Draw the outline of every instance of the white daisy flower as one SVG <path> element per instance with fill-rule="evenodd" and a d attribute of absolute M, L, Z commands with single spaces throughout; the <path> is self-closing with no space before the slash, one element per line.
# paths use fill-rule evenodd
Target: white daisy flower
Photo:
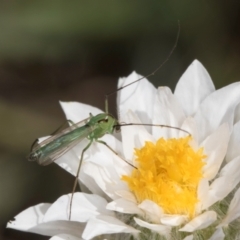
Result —
<path fill-rule="evenodd" d="M 85 153 L 79 180 L 83 192 L 74 193 L 71 221 L 68 220 L 71 194 L 62 196 L 52 204 L 39 204 L 24 211 L 15 217 L 14 221 L 8 223 L 7 227 L 50 236 L 55 240 L 66 239 L 92 239 L 100 235 L 102 239 L 199 239 L 220 240 L 225 238 L 230 239 L 239 239 L 240 233 L 239 223 L 240 209 L 240 191 L 239 187 L 240 175 L 240 83 L 234 83 L 216 91 L 209 75 L 201 63 L 195 60 L 188 68 L 179 81 L 173 94 L 168 87 L 161 87 L 157 89 L 145 79 L 118 92 L 117 100 L 120 118 L 120 123 L 133 123 L 160 124 L 176 127 L 189 132 L 190 134 L 168 127 L 147 126 L 135 125 L 121 127 L 121 136 L 105 135 L 102 139 L 119 155 L 115 154 L 102 144 L 94 143 Z M 71 102 L 61 104 L 67 118 L 77 122 L 88 117 L 90 112 L 94 115 L 100 113 L 99 109 L 81 103 Z M 81 150 L 89 143 L 87 138 L 55 162 L 75 176 L 78 167 Z M 141 77 L 134 72 L 128 77 L 119 80 L 119 88 Z M 127 160 L 130 164 L 126 163 L 123 159 Z"/>

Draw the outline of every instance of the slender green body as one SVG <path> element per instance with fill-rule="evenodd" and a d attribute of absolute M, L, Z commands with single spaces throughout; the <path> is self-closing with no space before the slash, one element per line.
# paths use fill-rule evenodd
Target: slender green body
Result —
<path fill-rule="evenodd" d="M 90 118 L 84 122 L 82 121 L 78 123 L 74 124 L 61 132 L 53 136 L 48 138 L 42 142 L 34 146 L 28 158 L 31 161 L 37 161 L 41 165 L 47 165 L 54 161 L 65 153 L 78 143 L 84 138 L 88 138 L 90 142 L 97 140 L 103 136 L 108 133 L 113 133 L 115 126 L 119 124 L 114 117 L 106 113 L 102 113 L 95 116 L 90 115 Z"/>

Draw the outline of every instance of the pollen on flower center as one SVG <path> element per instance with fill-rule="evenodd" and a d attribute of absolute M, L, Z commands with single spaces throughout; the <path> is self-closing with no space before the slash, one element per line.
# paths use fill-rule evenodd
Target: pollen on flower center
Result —
<path fill-rule="evenodd" d="M 133 170 L 130 176 L 123 176 L 122 179 L 127 182 L 130 189 L 135 195 L 139 203 L 147 199 L 155 202 L 163 209 L 166 214 L 183 214 L 192 217 L 195 215 L 195 206 L 198 201 L 197 196 L 197 190 L 199 182 L 203 176 L 202 169 L 205 164 L 203 160 L 206 157 L 203 153 L 203 149 L 194 150 L 189 144 L 191 137 L 186 137 L 177 139 L 173 138 L 168 140 L 161 138 L 156 143 L 146 142 L 144 147 L 140 149 L 135 149 L 137 168 Z"/>

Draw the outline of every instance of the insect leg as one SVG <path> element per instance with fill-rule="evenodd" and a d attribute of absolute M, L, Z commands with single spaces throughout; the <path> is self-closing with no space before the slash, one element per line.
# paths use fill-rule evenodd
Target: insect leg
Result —
<path fill-rule="evenodd" d="M 104 145 L 116 155 L 120 157 L 121 159 L 134 168 L 137 169 L 137 168 L 126 160 L 124 159 L 114 150 L 105 142 L 101 140 L 97 140 L 95 141 Z"/>
<path fill-rule="evenodd" d="M 93 141 L 91 138 L 90 141 L 86 147 L 82 150 L 81 156 L 79 164 L 77 171 L 76 176 L 74 183 L 74 184 L 71 197 L 70 201 L 70 205 L 69 220 L 71 220 L 71 212 L 73 199 L 73 195 L 76 189 L 78 181 L 78 179 L 81 167 L 83 158 L 85 152 L 91 145 Z"/>

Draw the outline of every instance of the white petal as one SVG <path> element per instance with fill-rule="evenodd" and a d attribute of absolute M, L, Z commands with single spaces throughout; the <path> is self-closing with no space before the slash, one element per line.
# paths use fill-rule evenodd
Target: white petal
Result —
<path fill-rule="evenodd" d="M 139 148 L 143 146 L 143 140 L 146 141 L 154 141 L 154 138 L 149 134 L 144 126 L 140 126 L 135 125 L 131 126 L 124 126 L 121 128 L 122 140 L 124 156 L 125 158 L 133 163 L 134 155 L 134 148 Z M 138 118 L 132 111 L 128 111 L 123 117 L 124 122 L 127 123 L 137 123 L 141 124 L 141 122 Z M 139 136 L 142 136 L 140 140 Z"/>
<path fill-rule="evenodd" d="M 121 176 L 124 175 L 128 175 L 129 173 L 122 174 L 124 169 L 117 166 L 118 165 L 112 165 L 108 167 L 102 167 L 97 165 L 90 162 L 86 163 L 85 163 L 82 169 L 82 171 L 90 177 L 92 177 L 96 183 L 105 194 L 111 199 L 117 199 L 119 198 L 117 194 L 115 193 L 119 190 L 128 190 L 127 184 L 125 182 L 121 181 Z M 117 169 L 115 168 L 119 168 L 119 172 Z"/>
<path fill-rule="evenodd" d="M 71 221 L 85 222 L 87 221 L 91 218 L 96 216 L 100 214 L 109 215 L 114 215 L 114 213 L 110 211 L 106 210 L 107 201 L 101 197 L 93 194 L 77 193 L 75 193 L 73 197 L 72 207 L 71 212 Z M 68 220 L 69 216 L 70 206 L 70 200 L 72 196 L 72 194 L 67 194 L 69 195 L 64 195 L 57 199 L 51 206 L 46 213 L 44 218 L 44 222 L 47 222 L 57 220 Z"/>
<path fill-rule="evenodd" d="M 154 98 L 156 94 L 156 90 L 154 86 L 148 81 L 146 79 L 142 79 L 142 80 L 127 87 L 122 90 L 118 91 L 117 96 L 118 94 L 117 99 L 119 115 L 120 122 L 123 121 L 122 117 L 130 110 L 137 114 L 137 115 L 140 119 L 142 123 L 151 123 L 151 121 L 153 113 L 153 106 Z M 143 77 L 135 72 L 131 73 L 127 78 L 121 78 L 119 79 L 118 88 L 119 88 L 139 79 Z"/>
<path fill-rule="evenodd" d="M 88 139 L 84 139 L 74 147 L 59 158 L 54 162 L 67 171 L 71 174 L 75 176 L 79 165 L 80 159 L 81 154 L 83 149 L 86 147 L 89 142 L 89 140 Z M 85 152 L 83 160 L 84 161 L 87 159 L 88 155 L 88 151 L 86 152 Z"/>
<path fill-rule="evenodd" d="M 206 209 L 212 205 L 216 202 L 221 200 L 227 196 L 236 186 L 239 183 L 240 179 L 240 174 L 239 170 L 240 166 L 240 156 L 234 159 L 223 167 L 219 174 L 219 177 L 214 180 L 210 186 L 209 186 L 207 181 L 201 181 L 200 186 L 201 184 L 201 191 L 200 189 L 198 193 L 199 195 L 198 196 L 201 201 L 202 209 Z"/>
<path fill-rule="evenodd" d="M 12 228 L 18 230 L 24 231 L 28 231 L 31 228 L 43 222 L 43 220 L 44 216 L 48 209 L 51 205 L 46 203 L 45 204 L 41 203 L 32 207 L 30 207 L 22 212 L 16 216 L 14 221 L 10 221 L 7 225 L 7 228 Z"/>
<path fill-rule="evenodd" d="M 56 235 L 50 238 L 49 240 L 82 240 L 82 238 L 77 237 L 67 234 L 59 234 L 61 235 Z"/>
<path fill-rule="evenodd" d="M 80 156 L 81 150 L 82 152 L 83 147 L 79 147 L 83 144 L 81 142 L 79 145 L 75 147 L 55 161 L 55 163 L 59 165 L 62 168 L 71 174 L 75 177 L 76 175 L 77 169 L 80 162 L 80 157 L 78 157 L 78 155 L 77 151 L 78 151 Z M 84 156 L 81 171 L 80 170 L 79 182 L 81 189 L 81 191 L 89 193 L 94 193 L 105 198 L 106 194 L 101 190 L 92 177 L 90 177 L 84 173 L 84 169 L 85 163 L 89 158 L 89 154 L 87 151 Z"/>
<path fill-rule="evenodd" d="M 139 231 L 130 226 L 129 226 L 125 224 L 119 220 L 115 218 L 108 216 L 98 216 L 97 218 L 93 218 L 89 220 L 85 228 L 83 235 L 82 234 L 83 239 L 87 239 L 85 240 L 91 239 L 96 236 L 104 234 L 123 233 L 130 233 L 134 235 L 135 234 L 139 233 Z"/>
<path fill-rule="evenodd" d="M 86 225 L 78 222 L 66 221 L 52 221 L 54 222 L 49 222 L 40 224 L 28 230 L 28 232 L 30 232 L 48 236 L 52 236 L 62 234 L 68 234 L 73 235 L 77 237 L 81 237 L 81 235 L 84 229 L 85 226 Z"/>
<path fill-rule="evenodd" d="M 228 150 L 226 156 L 226 161 L 228 162 L 235 158 L 236 157 L 240 155 L 240 133 L 240 121 L 234 125 L 232 133 L 230 137 L 230 140 L 228 146 Z"/>
<path fill-rule="evenodd" d="M 154 223 L 160 223 L 160 219 L 163 215 L 163 211 L 162 208 L 157 205 L 157 204 L 150 200 L 144 200 L 140 205 L 139 203 L 138 207 L 143 210 L 146 215 L 146 218 L 150 221 Z"/>
<path fill-rule="evenodd" d="M 212 211 L 207 211 L 200 215 L 199 215 L 185 225 L 183 228 L 179 229 L 179 231 L 192 232 L 196 230 L 204 229 L 205 228 L 212 224 L 213 222 L 217 220 L 217 216 L 216 212 Z"/>
<path fill-rule="evenodd" d="M 202 191 L 200 195 L 199 196 L 200 201 L 201 199 L 202 209 L 206 209 L 212 205 L 216 202 L 223 199 L 224 198 L 234 189 L 239 182 L 240 180 L 240 174 L 239 170 L 240 166 L 240 156 L 234 159 L 223 167 L 219 174 L 219 177 L 214 180 L 210 186 L 209 186 L 207 182 L 204 183 L 204 189 L 202 186 Z"/>
<path fill-rule="evenodd" d="M 132 202 L 136 204 L 137 204 L 137 200 L 134 194 L 129 191 L 123 190 L 119 190 L 115 192 L 117 193 L 116 194 L 122 198 Z"/>
<path fill-rule="evenodd" d="M 80 187 L 82 192 L 89 193 L 93 193 L 106 199 L 109 197 L 104 193 L 104 192 L 98 185 L 92 176 L 87 175 L 84 171 L 86 164 L 83 164 L 80 176 L 81 181 L 79 181 Z"/>
<path fill-rule="evenodd" d="M 166 236 L 164 237 L 168 238 L 170 234 L 171 228 L 170 226 L 166 226 L 161 224 L 152 224 L 144 221 L 138 218 L 134 217 L 135 222 L 140 226 L 146 228 L 147 228 L 160 234 Z"/>
<path fill-rule="evenodd" d="M 182 125 L 183 126 L 180 126 L 181 129 L 186 131 L 190 133 L 192 137 L 191 146 L 192 147 L 196 150 L 199 148 L 198 143 L 199 142 L 196 142 L 198 138 L 198 131 L 195 120 L 193 119 L 195 118 L 189 117 L 185 119 Z M 179 137 L 185 137 L 186 135 L 186 133 L 182 131 L 179 131 Z"/>
<path fill-rule="evenodd" d="M 218 228 L 210 238 L 209 240 L 223 240 L 225 237 L 225 235 L 222 229 L 223 228 Z"/>
<path fill-rule="evenodd" d="M 138 207 L 135 203 L 132 202 L 121 198 L 122 199 L 117 199 L 109 203 L 108 204 L 106 208 L 109 210 L 117 211 L 118 212 L 130 214 L 134 214 L 143 215 L 143 211 L 139 208 Z"/>
<path fill-rule="evenodd" d="M 158 92 L 155 99 L 154 108 L 154 113 L 152 123 L 154 124 L 158 124 L 170 126 L 175 127 L 180 127 L 184 121 L 185 117 L 180 105 L 178 103 L 171 91 L 168 87 L 158 87 Z M 172 128 L 164 127 L 163 128 L 157 127 L 153 127 L 152 131 L 155 138 L 158 139 L 161 137 L 167 138 L 174 137 L 178 137 L 179 133 L 179 130 L 176 130 Z"/>
<path fill-rule="evenodd" d="M 222 200 L 230 191 L 231 188 L 232 190 L 232 185 L 230 188 L 229 186 L 228 179 L 225 177 L 220 177 L 216 179 L 215 179 L 213 183 L 210 185 L 208 190 L 204 198 L 203 198 L 204 200 L 202 202 L 202 210 L 206 209 L 211 206 L 218 201 Z"/>
<path fill-rule="evenodd" d="M 200 180 L 198 187 L 198 195 L 197 193 L 198 199 L 201 201 L 197 204 L 196 209 L 196 214 L 200 214 L 202 211 L 203 210 L 207 208 L 207 207 L 211 205 L 211 194 L 209 194 L 209 182 L 208 180 L 203 178 L 203 179 Z"/>
<path fill-rule="evenodd" d="M 78 236 L 80 237 L 82 232 L 84 228 L 84 225 L 80 223 L 69 221 L 59 221 L 43 222 L 44 215 L 49 207 L 51 205 L 49 204 L 40 204 L 33 207 L 31 207 L 25 210 L 16 216 L 14 221 L 10 221 L 7 225 L 7 228 L 10 228 L 22 231 L 34 233 L 48 236 L 52 236 L 64 233 L 67 234 L 73 234 L 74 236 Z"/>
<path fill-rule="evenodd" d="M 85 153 L 82 164 L 80 174 L 80 179 L 84 184 L 90 191 L 99 195 L 103 197 L 106 197 L 105 191 L 107 186 L 108 195 L 113 198 L 117 197 L 114 191 L 127 188 L 126 184 L 122 181 L 120 179 L 122 175 L 127 175 L 132 169 L 132 167 L 110 150 L 104 145 L 96 142 L 94 142 Z M 84 147 L 82 145 L 78 150 L 73 149 L 56 161 L 60 166 L 67 170 L 75 176 L 79 165 L 80 160 L 80 155 Z M 119 141 L 111 135 L 106 135 L 102 139 L 113 149 L 117 152 L 120 152 L 119 156 L 122 154 L 119 148 Z M 102 177 L 104 176 L 106 177 L 106 182 Z M 99 166 L 104 166 L 105 168 L 99 168 Z M 80 153 L 76 153 L 77 150 Z M 102 172 L 105 174 L 102 176 Z M 96 164 L 91 164 L 92 162 Z"/>
<path fill-rule="evenodd" d="M 58 159 L 54 162 L 57 164 L 62 168 L 71 174 L 75 177 L 77 172 L 78 167 L 80 162 L 80 158 L 83 148 L 86 147 L 89 141 L 88 139 L 85 139 L 77 145 Z M 83 170 L 85 161 L 87 161 L 92 158 L 91 152 L 90 150 L 94 147 L 94 143 L 85 153 L 83 159 L 82 168 L 80 172 L 80 177 L 78 178 L 82 180 L 81 181 L 85 186 L 81 185 L 81 190 L 83 190 L 89 192 L 89 191 L 101 196 L 104 197 L 106 196 L 103 192 L 98 186 L 92 178 L 93 177 L 89 178 L 89 176 L 85 174 Z M 89 190 L 86 190 L 86 186 L 87 188 Z"/>
<path fill-rule="evenodd" d="M 226 184 L 228 184 L 230 186 L 229 191 L 232 191 L 239 182 L 240 180 L 240 174 L 239 170 L 240 166 L 240 156 L 238 156 L 230 162 L 225 165 L 221 170 L 219 174 L 220 177 L 225 177 L 227 181 Z"/>
<path fill-rule="evenodd" d="M 236 123 L 240 121 L 240 104 L 238 104 L 235 110 L 234 119 L 234 123 Z"/>
<path fill-rule="evenodd" d="M 187 216 L 181 215 L 169 215 L 165 214 L 161 219 L 161 223 L 165 225 L 174 226 L 178 226 L 186 222 L 188 218 Z"/>
<path fill-rule="evenodd" d="M 174 94 L 178 99 L 179 102 L 184 110 L 185 114 L 188 116 L 192 115 L 195 113 L 203 99 L 205 99 L 209 94 L 215 90 L 212 80 L 208 73 L 204 67 L 198 60 L 194 60 L 193 62 L 187 69 L 181 77 L 178 83 L 177 84 Z"/>
<path fill-rule="evenodd" d="M 216 131 L 206 138 L 204 142 L 200 146 L 204 148 L 204 152 L 207 156 L 207 158 L 203 160 L 206 161 L 206 165 L 203 168 L 204 177 L 208 179 L 208 180 L 212 180 L 217 174 L 219 170 L 226 153 L 229 139 L 230 135 L 228 125 L 226 124 L 222 124 Z"/>
<path fill-rule="evenodd" d="M 230 128 L 231 133 L 233 123 L 234 111 L 236 106 L 240 101 L 240 83 L 238 82 L 229 85 L 225 87 L 214 92 L 204 99 L 197 111 L 194 117 L 196 120 L 199 129 L 202 129 L 199 133 L 199 140 L 200 142 L 205 139 L 208 135 L 218 128 L 222 123 L 228 123 Z"/>
<path fill-rule="evenodd" d="M 193 240 L 193 235 L 189 235 L 182 240 Z"/>
<path fill-rule="evenodd" d="M 61 102 L 60 100 L 60 104 L 66 116 L 66 119 L 73 121 L 75 123 L 76 123 L 85 119 L 89 118 L 91 112 L 92 115 L 96 115 L 102 112 L 101 110 L 95 107 L 85 104 L 77 102 Z"/>
<path fill-rule="evenodd" d="M 108 169 L 103 170 L 109 175 L 107 179 L 111 178 L 110 182 L 118 181 L 119 184 L 113 188 L 110 186 L 114 186 L 114 184 L 109 185 L 111 192 L 109 192 L 110 196 L 114 198 L 115 194 L 113 193 L 115 190 L 124 189 L 126 188 L 126 184 L 119 180 L 122 175 L 126 175 L 132 170 L 132 166 L 128 164 L 122 159 L 118 157 L 111 151 L 107 147 L 102 144 L 94 142 L 85 153 L 84 155 L 81 172 L 80 173 L 80 179 L 89 190 L 101 196 L 106 197 L 103 191 L 104 187 L 100 188 L 98 183 L 96 185 L 96 179 L 93 179 L 94 176 L 88 166 L 85 164 L 90 161 L 95 163 L 101 166 L 108 166 Z M 79 165 L 80 159 L 81 154 L 84 147 L 88 144 L 88 140 L 84 139 L 84 140 L 72 149 L 57 160 L 56 163 L 69 172 L 75 176 Z M 100 140 L 103 140 L 113 149 L 121 156 L 121 151 L 122 152 L 119 148 L 120 143 L 117 139 L 110 135 L 106 135 Z M 99 168 L 95 171 L 99 172 Z M 116 163 L 116 158 L 119 159 Z M 91 180 L 88 179 L 91 178 Z"/>
<path fill-rule="evenodd" d="M 103 144 L 96 142 L 94 142 L 89 150 L 89 156 L 86 162 L 90 162 L 102 167 L 109 171 L 112 176 L 111 177 L 117 180 L 119 180 L 123 174 L 124 175 L 129 174 L 132 170 L 133 167 L 130 164 L 127 160 L 122 157 L 122 147 L 121 149 L 119 145 L 120 143 L 119 142 L 114 136 L 110 135 L 105 135 L 101 140 L 105 141 L 110 148 L 114 150 L 113 151 Z"/>
<path fill-rule="evenodd" d="M 240 216 L 240 187 L 236 192 L 229 206 L 228 211 L 225 218 L 223 220 L 219 226 L 226 226 L 231 222 L 236 219 Z"/>

